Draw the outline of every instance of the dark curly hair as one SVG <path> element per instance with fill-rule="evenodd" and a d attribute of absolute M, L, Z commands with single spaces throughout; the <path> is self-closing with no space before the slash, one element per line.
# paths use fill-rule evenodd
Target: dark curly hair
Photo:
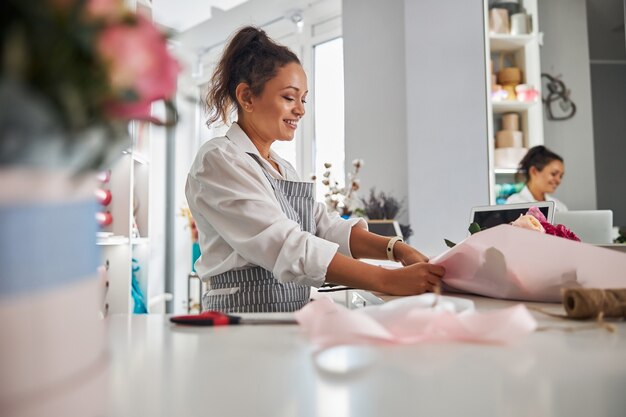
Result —
<path fill-rule="evenodd" d="M 531 167 L 534 167 L 541 171 L 550 163 L 555 160 L 558 160 L 564 162 L 563 158 L 542 145 L 531 147 L 519 164 L 517 174 L 518 178 L 525 178 L 527 183 L 529 179 L 529 172 Z"/>
<path fill-rule="evenodd" d="M 251 26 L 246 26 L 236 32 L 227 45 L 211 79 L 205 103 L 208 116 L 207 127 L 218 121 L 228 123 L 230 113 L 239 107 L 236 96 L 236 86 L 243 82 L 248 84 L 253 95 L 257 96 L 261 94 L 266 83 L 275 76 L 279 68 L 293 62 L 300 64 L 298 57 L 286 47 L 275 42 L 261 29 Z"/>

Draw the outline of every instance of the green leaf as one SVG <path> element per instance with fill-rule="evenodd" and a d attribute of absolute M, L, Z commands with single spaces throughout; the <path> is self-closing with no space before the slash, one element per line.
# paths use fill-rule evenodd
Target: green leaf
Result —
<path fill-rule="evenodd" d="M 474 222 L 472 223 L 471 223 L 468 229 L 470 233 L 471 234 L 473 235 L 474 234 L 481 231 L 480 225 L 478 223 Z"/>
<path fill-rule="evenodd" d="M 454 247 L 455 246 L 457 245 L 453 242 L 449 240 L 444 238 L 444 241 L 446 245 L 450 248 Z"/>

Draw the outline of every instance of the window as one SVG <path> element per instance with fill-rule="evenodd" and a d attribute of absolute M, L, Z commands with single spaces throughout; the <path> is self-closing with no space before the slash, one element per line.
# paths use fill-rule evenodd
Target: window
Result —
<path fill-rule="evenodd" d="M 343 187 L 345 179 L 344 103 L 343 52 L 343 38 L 334 39 L 314 46 L 314 84 L 315 88 L 314 137 L 315 172 L 319 176 L 325 171 L 324 163 L 331 163 L 333 176 Z M 319 201 L 323 200 L 324 188 L 318 185 L 316 197 Z"/>

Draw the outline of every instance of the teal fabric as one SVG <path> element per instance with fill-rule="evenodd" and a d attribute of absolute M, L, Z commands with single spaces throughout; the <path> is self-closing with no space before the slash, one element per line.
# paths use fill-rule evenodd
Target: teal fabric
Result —
<path fill-rule="evenodd" d="M 196 273 L 195 264 L 195 263 L 200 256 L 201 254 L 200 250 L 200 246 L 198 242 L 194 242 L 192 245 L 192 271 Z"/>
<path fill-rule="evenodd" d="M 138 314 L 143 314 L 147 313 L 147 308 L 144 294 L 140 286 L 138 276 L 140 272 L 140 266 L 138 261 L 133 258 L 132 261 L 132 277 L 131 294 L 133 301 L 134 305 L 133 309 L 133 313 Z"/>

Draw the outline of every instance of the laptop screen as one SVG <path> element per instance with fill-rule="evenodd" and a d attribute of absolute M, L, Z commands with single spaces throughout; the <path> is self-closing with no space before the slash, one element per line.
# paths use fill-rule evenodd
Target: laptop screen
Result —
<path fill-rule="evenodd" d="M 529 208 L 533 206 L 537 207 L 544 215 L 548 222 L 552 223 L 554 210 L 554 202 L 536 202 L 534 203 L 528 203 L 474 207 L 471 213 L 470 222 L 474 222 L 478 223 L 482 230 L 503 224 L 507 224 L 513 222 L 521 215 L 526 214 Z"/>

